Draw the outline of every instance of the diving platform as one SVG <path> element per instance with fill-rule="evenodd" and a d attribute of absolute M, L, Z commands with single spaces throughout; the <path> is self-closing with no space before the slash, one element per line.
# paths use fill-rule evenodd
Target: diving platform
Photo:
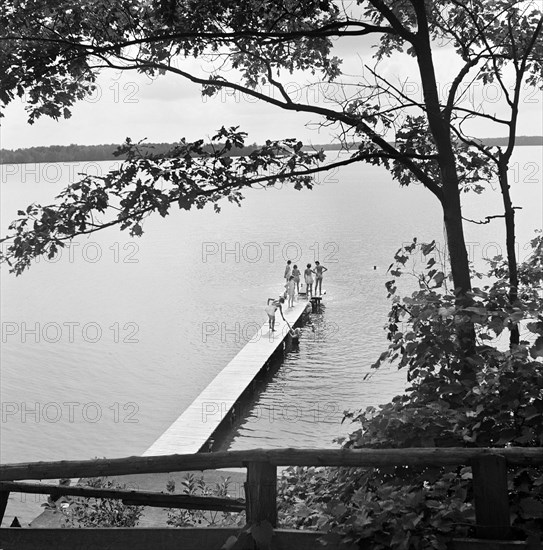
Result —
<path fill-rule="evenodd" d="M 254 380 L 266 367 L 273 355 L 279 350 L 283 350 L 284 341 L 289 338 L 289 328 L 277 310 L 275 317 L 275 332 L 270 332 L 267 320 L 261 327 L 259 333 L 252 338 L 198 396 L 194 401 L 154 443 L 141 456 L 154 456 L 176 454 L 189 454 L 211 450 L 210 444 L 214 434 L 229 415 L 242 395 L 250 390 Z M 286 301 L 282 307 L 286 321 L 294 328 L 306 311 L 315 310 L 315 300 L 309 302 L 301 295 L 292 308 L 288 308 Z M 265 317 L 264 306 L 261 311 Z"/>

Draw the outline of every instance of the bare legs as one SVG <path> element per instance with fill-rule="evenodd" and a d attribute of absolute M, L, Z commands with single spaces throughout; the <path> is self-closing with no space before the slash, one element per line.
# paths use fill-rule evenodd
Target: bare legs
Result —
<path fill-rule="evenodd" d="M 319 296 L 320 295 L 322 295 L 322 277 L 318 278 L 316 278 L 315 289 L 315 293 L 316 295 L 318 291 Z"/>

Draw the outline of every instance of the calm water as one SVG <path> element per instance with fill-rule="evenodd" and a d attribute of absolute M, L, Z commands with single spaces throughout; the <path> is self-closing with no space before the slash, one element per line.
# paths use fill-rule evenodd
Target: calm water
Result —
<path fill-rule="evenodd" d="M 327 290 L 325 314 L 314 316 L 315 333 L 306 326 L 298 350 L 288 354 L 281 369 L 247 408 L 245 418 L 232 436 L 231 448 L 287 446 L 332 447 L 334 438 L 348 433 L 350 426 L 340 424 L 343 410 L 380 404 L 403 390 L 404 374 L 395 370 L 383 370 L 364 382 L 364 376 L 386 344 L 383 327 L 388 309 L 385 289 L 386 270 L 396 249 L 416 235 L 421 240 L 444 239 L 439 205 L 432 195 L 419 186 L 401 189 L 379 168 L 350 166 L 328 176 L 312 191 L 299 192 L 291 189 L 250 191 L 241 209 L 225 203 L 223 214 L 205 210 L 146 220 L 144 237 L 136 240 L 114 229 L 81 239 L 55 263 L 42 260 L 18 279 L 2 271 L 1 459 L 5 462 L 125 456 L 144 452 L 254 334 L 254 324 L 265 322 L 264 302 L 281 291 L 284 265 L 287 255 L 303 266 L 318 259 L 329 268 L 323 287 Z M 34 201 L 47 203 L 85 163 L 1 167 L 2 234 L 19 209 Z M 518 149 L 512 173 L 514 205 L 524 207 L 517 216 L 520 252 L 542 220 L 541 169 L 542 148 L 526 147 Z M 484 255 L 494 255 L 504 239 L 500 220 L 488 225 L 467 225 L 467 237 L 476 263 Z M 466 196 L 466 216 L 473 218 L 500 213 L 499 195 L 491 190 L 482 197 Z M 105 170 L 108 163 L 93 163 L 89 171 Z"/>

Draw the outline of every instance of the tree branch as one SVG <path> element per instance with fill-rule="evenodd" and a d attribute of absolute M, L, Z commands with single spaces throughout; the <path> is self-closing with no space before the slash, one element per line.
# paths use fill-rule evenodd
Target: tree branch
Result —
<path fill-rule="evenodd" d="M 406 29 L 388 6 L 381 0 L 369 0 L 376 10 L 384 16 L 389 22 L 394 32 L 410 43 L 413 43 L 415 36 L 412 32 Z"/>
<path fill-rule="evenodd" d="M 101 57 L 108 67 L 117 69 L 130 70 L 141 70 L 145 68 L 168 71 L 183 77 L 191 82 L 205 86 L 212 86 L 228 88 L 235 90 L 285 110 L 310 113 L 319 115 L 331 120 L 342 122 L 358 130 L 368 136 L 371 141 L 378 146 L 387 154 L 397 159 L 421 181 L 438 199 L 442 202 L 442 191 L 436 182 L 431 178 L 405 154 L 396 149 L 360 118 L 344 112 L 336 111 L 315 105 L 310 105 L 292 102 L 283 102 L 248 87 L 222 79 L 212 78 L 204 79 L 191 74 L 176 67 L 159 63 L 148 63 L 143 64 L 131 59 L 118 56 L 118 58 L 131 63 L 138 63 L 134 66 L 118 66 L 112 63 L 109 59 Z"/>
<path fill-rule="evenodd" d="M 395 28 L 349 20 L 334 22 L 318 28 L 293 31 L 267 31 L 257 30 L 201 32 L 202 31 L 165 33 L 112 43 L 106 46 L 99 46 L 77 42 L 60 38 L 53 38 L 18 35 L 13 34 L 0 37 L 0 41 L 18 41 L 43 42 L 63 44 L 78 48 L 83 48 L 94 54 L 104 54 L 117 51 L 121 48 L 146 44 L 165 42 L 173 42 L 198 39 L 219 42 L 230 42 L 240 38 L 251 39 L 270 39 L 283 41 L 298 40 L 302 38 L 320 38 L 350 36 L 362 36 L 375 33 L 396 34 Z M 359 28 L 359 30 L 340 30 L 351 27 Z M 47 31 L 54 32 L 54 30 L 47 27 Z"/>
<path fill-rule="evenodd" d="M 443 112 L 446 119 L 450 121 L 456 93 L 463 79 L 469 72 L 471 68 L 475 66 L 478 62 L 480 58 L 477 56 L 466 63 L 454 80 L 450 89 L 446 106 Z"/>
<path fill-rule="evenodd" d="M 491 219 L 501 218 L 505 218 L 506 216 L 505 214 L 501 214 L 499 215 L 495 215 L 487 216 L 486 215 L 485 220 L 481 221 L 473 220 L 468 218 L 462 217 L 462 219 L 471 223 L 478 224 L 482 225 L 490 223 Z M 522 207 L 513 207 L 514 211 L 516 209 L 522 209 Z"/>

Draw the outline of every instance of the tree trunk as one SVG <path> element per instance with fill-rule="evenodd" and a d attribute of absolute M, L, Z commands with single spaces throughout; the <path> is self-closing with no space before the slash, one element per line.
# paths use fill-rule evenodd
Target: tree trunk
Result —
<path fill-rule="evenodd" d="M 506 158 L 500 153 L 498 168 L 498 177 L 503 200 L 506 231 L 506 242 L 507 258 L 509 274 L 509 300 L 512 305 L 518 300 L 518 271 L 515 244 L 515 214 L 510 195 L 510 187 L 508 181 L 508 163 Z M 510 327 L 510 346 L 518 345 L 520 341 L 520 337 L 518 324 L 512 323 Z"/>
<path fill-rule="evenodd" d="M 454 152 L 451 137 L 450 126 L 441 111 L 431 50 L 428 25 L 424 0 L 419 0 L 415 3 L 418 25 L 418 29 L 415 42 L 415 47 L 423 91 L 429 127 L 434 139 L 438 154 L 438 161 L 442 180 L 444 221 L 452 275 L 457 304 L 461 306 L 467 306 L 471 301 L 467 294 L 471 291 L 471 281 L 469 264 L 463 229 L 459 183 Z M 460 324 L 458 334 L 462 347 L 467 355 L 472 354 L 475 343 L 475 331 L 472 323 L 466 322 Z"/>

